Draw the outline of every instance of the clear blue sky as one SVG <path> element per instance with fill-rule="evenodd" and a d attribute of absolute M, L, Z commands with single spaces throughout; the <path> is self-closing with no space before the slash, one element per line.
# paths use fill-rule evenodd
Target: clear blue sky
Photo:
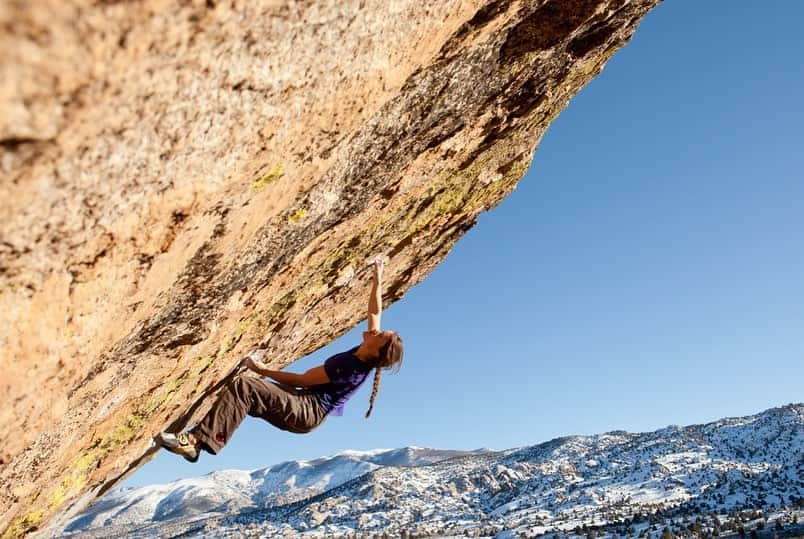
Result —
<path fill-rule="evenodd" d="M 364 420 L 372 385 L 370 379 L 347 404 L 344 417 L 331 417 L 310 435 L 284 433 L 257 419 L 247 418 L 219 457 L 203 454 L 195 466 L 164 450 L 123 484 L 131 486 L 159 483 L 221 469 L 254 469 L 293 459 L 310 459 L 344 450 L 417 446 L 460 449 L 507 448 L 539 443 L 561 435 L 598 433 L 618 429 L 641 433 L 673 424 L 700 423 L 804 400 L 804 68 L 804 1 L 673 0 L 663 3 L 646 17 L 630 43 L 618 52 L 550 127 L 518 188 L 496 208 L 484 214 L 431 275 L 383 313 L 383 328 L 397 330 L 406 342 L 404 365 L 397 375 L 385 375 L 371 419 Z M 359 342 L 365 322 L 339 340 L 285 369 L 298 373 Z"/>

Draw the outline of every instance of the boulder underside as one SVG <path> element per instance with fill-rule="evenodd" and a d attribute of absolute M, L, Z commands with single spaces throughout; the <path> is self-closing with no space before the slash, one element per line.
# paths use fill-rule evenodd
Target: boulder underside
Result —
<path fill-rule="evenodd" d="M 0 6 L 0 116 L 0 393 L 7 396 L 0 412 L 0 528 L 3 537 L 56 533 L 67 519 L 153 456 L 151 437 L 165 427 L 182 428 L 204 414 L 211 398 L 189 412 L 186 408 L 225 375 L 251 347 L 266 346 L 272 367 L 281 368 L 338 338 L 366 317 L 372 255 L 388 255 L 383 298 L 386 307 L 433 270 L 482 212 L 491 209 L 516 187 L 549 123 L 632 35 L 639 21 L 659 0 L 435 1 L 340 0 L 336 2 L 173 2 L 165 0 L 96 3 L 43 1 L 29 4 L 8 2 Z"/>

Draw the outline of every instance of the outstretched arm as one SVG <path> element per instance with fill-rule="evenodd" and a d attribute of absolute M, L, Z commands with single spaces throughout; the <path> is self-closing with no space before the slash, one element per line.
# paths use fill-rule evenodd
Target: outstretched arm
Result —
<path fill-rule="evenodd" d="M 246 367 L 262 376 L 266 376 L 271 378 L 282 384 L 297 387 L 309 387 L 315 385 L 327 383 L 329 378 L 324 369 L 323 364 L 312 368 L 301 374 L 293 373 L 270 369 L 263 363 L 247 356 L 243 363 Z"/>
<path fill-rule="evenodd" d="M 382 277 L 384 262 L 383 257 L 378 257 L 373 264 L 373 282 L 369 300 L 368 315 L 368 330 L 379 332 L 380 326 L 382 303 Z"/>

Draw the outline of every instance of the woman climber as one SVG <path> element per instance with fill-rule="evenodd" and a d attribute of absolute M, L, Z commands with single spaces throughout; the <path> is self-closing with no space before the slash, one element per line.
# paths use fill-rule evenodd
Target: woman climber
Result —
<path fill-rule="evenodd" d="M 324 363 L 301 374 L 270 370 L 262 361 L 264 350 L 254 350 L 241 361 L 241 365 L 260 375 L 272 378 L 279 383 L 269 382 L 257 376 L 235 376 L 203 419 L 190 430 L 177 434 L 162 432 L 157 437 L 157 442 L 170 451 L 180 455 L 190 462 L 196 462 L 201 449 L 216 455 L 229 440 L 246 415 L 262 418 L 278 428 L 299 434 L 310 432 L 322 423 L 329 414 L 342 415 L 344 404 L 366 380 L 371 370 L 375 369 L 374 385 L 366 418 L 371 414 L 380 383 L 380 371 L 401 366 L 403 351 L 403 342 L 396 332 L 380 330 L 383 259 L 379 257 L 373 263 L 373 282 L 368 311 L 368 330 L 363 332 L 361 344 L 341 353 L 329 357 Z"/>

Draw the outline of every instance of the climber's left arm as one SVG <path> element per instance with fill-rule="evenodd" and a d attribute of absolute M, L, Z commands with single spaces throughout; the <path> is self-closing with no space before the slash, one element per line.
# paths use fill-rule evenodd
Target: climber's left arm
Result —
<path fill-rule="evenodd" d="M 323 384 L 329 382 L 329 378 L 324 369 L 323 365 L 312 368 L 301 374 L 269 369 L 262 363 L 251 361 L 245 366 L 261 375 L 269 377 L 275 380 L 279 383 L 295 387 L 302 387 L 306 388 L 314 385 Z"/>

